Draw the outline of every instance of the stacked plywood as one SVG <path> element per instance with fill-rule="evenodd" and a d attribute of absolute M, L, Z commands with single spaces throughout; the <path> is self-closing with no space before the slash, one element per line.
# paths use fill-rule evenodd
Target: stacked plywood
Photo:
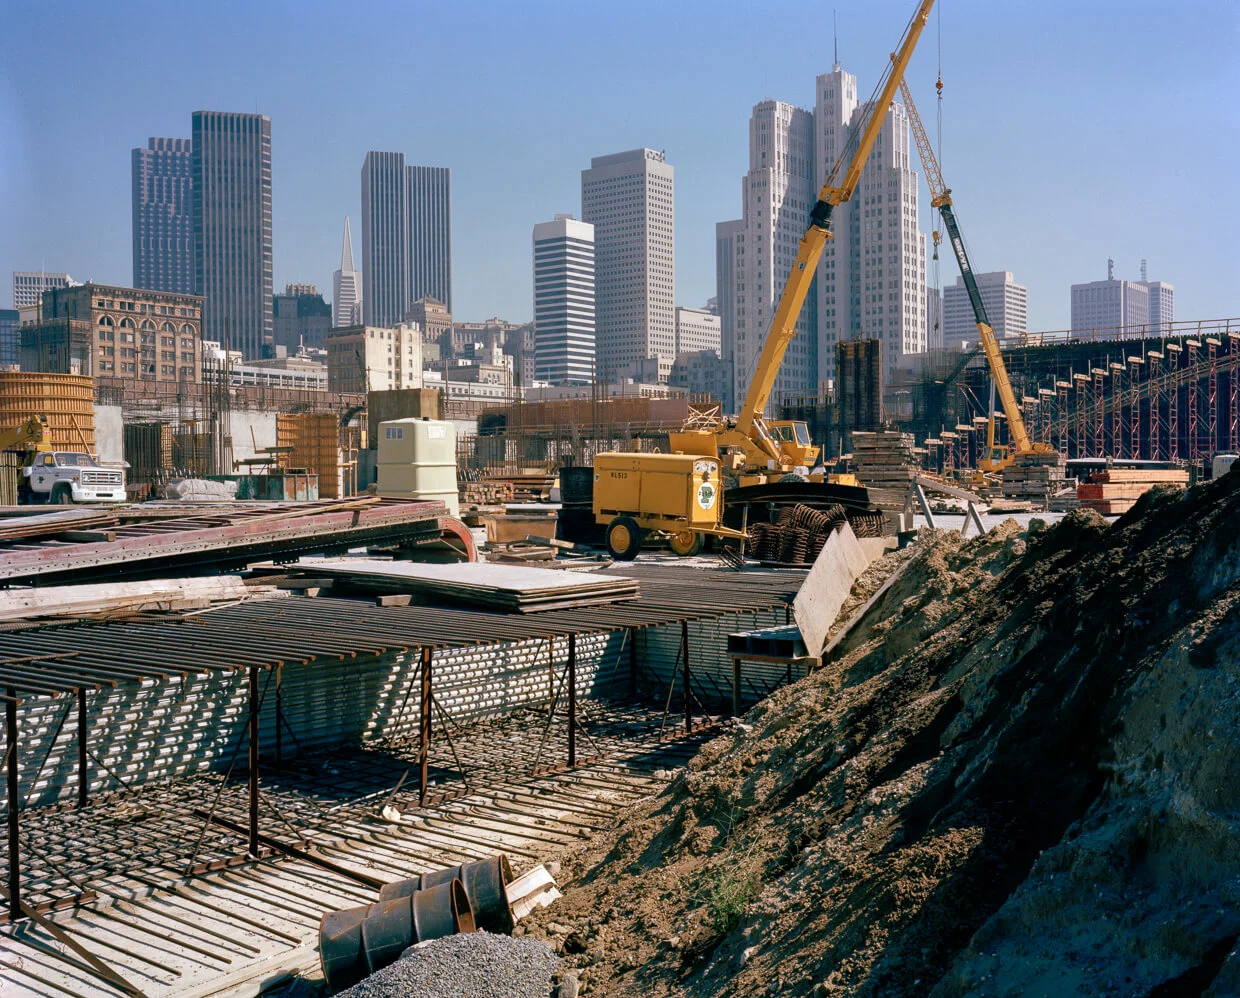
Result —
<path fill-rule="evenodd" d="M 344 498 L 355 492 L 356 457 L 359 444 L 357 427 L 341 427 L 335 414 L 298 413 L 277 415 L 277 444 L 281 447 L 293 447 L 292 451 L 279 455 L 278 464 L 285 469 L 303 469 L 318 475 L 320 498 Z"/>
<path fill-rule="evenodd" d="M 1184 487 L 1188 482 L 1188 471 L 1180 469 L 1111 468 L 1091 476 L 1088 482 L 1078 486 L 1077 497 L 1081 506 L 1093 509 L 1104 515 L 1114 515 L 1126 512 L 1142 494 L 1157 486 Z"/>
<path fill-rule="evenodd" d="M 919 460 L 915 452 L 913 435 L 894 431 L 863 432 L 854 430 L 851 434 L 852 450 L 858 480 L 868 488 L 871 503 L 881 509 L 902 509 L 909 484 L 920 472 Z"/>
<path fill-rule="evenodd" d="M 1045 505 L 1049 498 L 1064 490 L 1067 485 L 1064 456 L 1057 452 L 1021 454 L 1015 462 L 1003 470 L 1002 490 L 1005 498 L 1030 501 Z"/>

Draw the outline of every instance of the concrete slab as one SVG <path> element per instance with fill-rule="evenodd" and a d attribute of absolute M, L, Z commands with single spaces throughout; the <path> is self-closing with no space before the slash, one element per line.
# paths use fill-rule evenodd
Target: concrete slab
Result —
<path fill-rule="evenodd" d="M 794 618 L 804 640 L 808 654 L 817 658 L 825 643 L 829 630 L 850 592 L 854 581 L 869 566 L 869 561 L 850 526 L 845 524 L 843 528 L 832 533 L 824 546 L 799 591 L 793 605 Z"/>

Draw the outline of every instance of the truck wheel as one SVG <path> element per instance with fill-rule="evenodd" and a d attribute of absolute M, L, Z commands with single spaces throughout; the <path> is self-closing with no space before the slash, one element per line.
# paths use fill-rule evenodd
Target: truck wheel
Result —
<path fill-rule="evenodd" d="M 606 535 L 606 545 L 612 556 L 618 560 L 633 560 L 637 555 L 641 547 L 642 531 L 634 518 L 627 516 L 617 516 L 608 525 Z"/>
<path fill-rule="evenodd" d="M 671 551 L 681 557 L 693 557 L 701 552 L 704 542 L 704 535 L 690 530 L 686 530 L 670 534 L 668 543 Z"/>
<path fill-rule="evenodd" d="M 68 484 L 62 483 L 58 483 L 53 488 L 50 498 L 50 503 L 58 505 L 68 505 L 73 503 L 72 492 L 71 488 Z"/>

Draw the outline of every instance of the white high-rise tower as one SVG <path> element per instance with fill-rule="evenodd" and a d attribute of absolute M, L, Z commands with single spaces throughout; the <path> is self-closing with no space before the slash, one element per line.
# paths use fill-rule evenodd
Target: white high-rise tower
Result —
<path fill-rule="evenodd" d="M 674 272 L 674 171 L 660 152 L 644 148 L 592 159 L 591 168 L 582 172 L 582 218 L 595 228 L 598 376 L 609 380 L 624 373 L 637 373 L 647 359 L 656 358 L 659 381 L 666 381 L 675 357 Z"/>
<path fill-rule="evenodd" d="M 891 104 L 852 200 L 835 208 L 832 219 L 833 240 L 828 242 L 818 269 L 818 380 L 834 377 L 835 344 L 842 339 L 875 338 L 882 341 L 885 374 L 890 375 L 902 355 L 926 352 L 926 235 L 919 230 L 918 174 L 913 170 L 912 145 L 907 113 L 900 103 Z M 816 189 L 822 186 L 836 160 L 848 149 L 850 134 L 859 127 L 869 108 L 868 102 L 857 102 L 855 77 L 837 66 L 818 77 L 814 128 L 817 151 Z"/>
<path fill-rule="evenodd" d="M 337 328 L 362 323 L 362 293 L 361 272 L 355 270 L 352 250 L 349 218 L 345 216 L 341 266 L 334 274 L 332 312 L 332 327 Z"/>
<path fill-rule="evenodd" d="M 755 105 L 749 127 L 749 169 L 742 186 L 743 217 L 741 231 L 733 235 L 735 294 L 733 348 L 734 399 L 738 406 L 745 398 L 775 310 L 785 285 L 815 200 L 814 177 L 814 125 L 812 113 L 781 101 L 767 100 Z M 807 299 L 775 384 L 773 399 L 783 392 L 812 392 L 817 374 L 817 341 L 814 333 L 815 315 L 812 299 Z"/>
<path fill-rule="evenodd" d="M 537 380 L 558 384 L 590 384 L 595 372 L 595 261 L 594 228 L 567 215 L 557 215 L 553 221 L 536 224 L 533 231 L 534 295 L 534 375 Z"/>

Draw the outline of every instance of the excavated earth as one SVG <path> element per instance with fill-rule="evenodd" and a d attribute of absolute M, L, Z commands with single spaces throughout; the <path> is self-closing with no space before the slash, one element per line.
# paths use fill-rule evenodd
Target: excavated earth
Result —
<path fill-rule="evenodd" d="M 584 993 L 632 996 L 816 995 L 845 996 L 1225 996 L 1240 992 L 1240 473 L 1186 492 L 1155 490 L 1113 525 L 1086 511 L 1025 533 L 1011 520 L 978 539 L 930 530 L 874 571 L 902 574 L 817 673 L 769 698 L 704 749 L 664 792 L 635 809 L 619 829 L 564 857 L 565 898 L 523 923 L 525 932 L 551 942 L 580 970 Z"/>

